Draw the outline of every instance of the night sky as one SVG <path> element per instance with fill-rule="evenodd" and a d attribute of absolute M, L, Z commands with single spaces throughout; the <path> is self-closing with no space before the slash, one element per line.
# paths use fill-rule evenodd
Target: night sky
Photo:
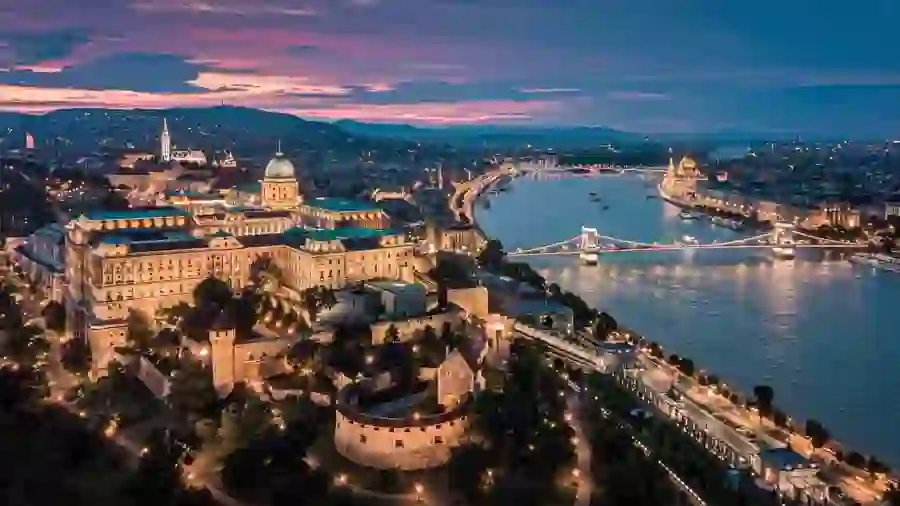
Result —
<path fill-rule="evenodd" d="M 123 0 L 0 0 L 0 109 L 35 112 L 64 107 L 148 107 L 242 105 L 293 113 L 307 118 L 426 124 L 503 123 L 545 125 L 599 125 L 639 132 L 705 132 L 733 130 L 900 137 L 900 0 Z"/>

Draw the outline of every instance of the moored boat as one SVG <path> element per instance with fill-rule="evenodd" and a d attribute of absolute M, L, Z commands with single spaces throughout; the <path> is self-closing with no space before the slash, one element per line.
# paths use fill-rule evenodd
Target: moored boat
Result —
<path fill-rule="evenodd" d="M 784 260 L 794 259 L 796 254 L 794 249 L 793 244 L 787 243 L 784 243 L 773 246 L 771 252 L 774 257 L 778 259 L 786 259 Z"/>
<path fill-rule="evenodd" d="M 582 252 L 579 256 L 581 261 L 586 265 L 597 265 L 599 262 L 599 254 L 594 252 Z"/>

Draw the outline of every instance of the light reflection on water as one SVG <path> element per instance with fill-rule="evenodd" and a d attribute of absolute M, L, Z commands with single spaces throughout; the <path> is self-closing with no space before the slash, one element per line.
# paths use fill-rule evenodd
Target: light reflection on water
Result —
<path fill-rule="evenodd" d="M 748 391 L 763 381 L 774 387 L 777 401 L 797 417 L 811 416 L 822 420 L 842 441 L 900 465 L 900 436 L 893 430 L 900 419 L 900 337 L 892 329 L 896 327 L 896 308 L 900 303 L 900 275 L 874 271 L 849 264 L 836 255 L 805 251 L 794 261 L 774 261 L 765 250 L 708 250 L 687 252 L 645 252 L 602 255 L 599 267 L 580 266 L 576 259 L 561 257 L 528 259 L 547 278 L 583 296 L 590 303 L 613 314 L 619 321 L 667 347 L 671 352 L 692 357 L 696 363 Z M 639 241 L 671 242 L 688 233 L 704 243 L 729 240 L 741 235 L 703 221 L 682 222 L 677 209 L 657 199 L 646 199 L 652 185 L 630 175 L 595 178 L 542 181 L 516 180 L 511 191 L 492 197 L 490 210 L 479 209 L 479 222 L 487 233 L 501 239 L 508 250 L 550 243 L 577 235 L 582 225 L 596 227 L 601 234 Z M 589 190 L 598 192 L 609 210 L 588 199 Z"/>

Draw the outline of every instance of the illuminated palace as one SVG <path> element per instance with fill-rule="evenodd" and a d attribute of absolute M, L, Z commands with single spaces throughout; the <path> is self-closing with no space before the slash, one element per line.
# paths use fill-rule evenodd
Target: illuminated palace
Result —
<path fill-rule="evenodd" d="M 153 208 L 87 212 L 65 226 L 65 286 L 63 295 L 70 335 L 89 340 L 96 373 L 102 373 L 116 348 L 125 342 L 130 311 L 139 311 L 152 318 L 160 309 L 191 301 L 195 288 L 208 277 L 219 278 L 236 292 L 248 284 L 252 264 L 259 259 L 269 259 L 282 270 L 284 286 L 296 290 L 318 285 L 340 288 L 351 283 L 374 279 L 412 280 L 415 243 L 408 241 L 405 233 L 390 229 L 388 218 L 376 204 L 332 198 L 303 199 L 291 162 L 279 152 L 269 163 L 255 196 L 250 194 L 243 205 L 208 206 L 201 211 L 178 205 Z"/>

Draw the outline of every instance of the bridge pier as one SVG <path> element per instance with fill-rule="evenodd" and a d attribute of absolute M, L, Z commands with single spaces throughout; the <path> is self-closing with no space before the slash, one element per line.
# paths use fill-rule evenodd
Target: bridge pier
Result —
<path fill-rule="evenodd" d="M 581 250 L 579 257 L 583 264 L 588 265 L 596 265 L 599 263 L 600 257 L 598 250 L 599 243 L 598 232 L 597 228 L 587 227 L 583 226 L 580 241 L 579 247 Z"/>

